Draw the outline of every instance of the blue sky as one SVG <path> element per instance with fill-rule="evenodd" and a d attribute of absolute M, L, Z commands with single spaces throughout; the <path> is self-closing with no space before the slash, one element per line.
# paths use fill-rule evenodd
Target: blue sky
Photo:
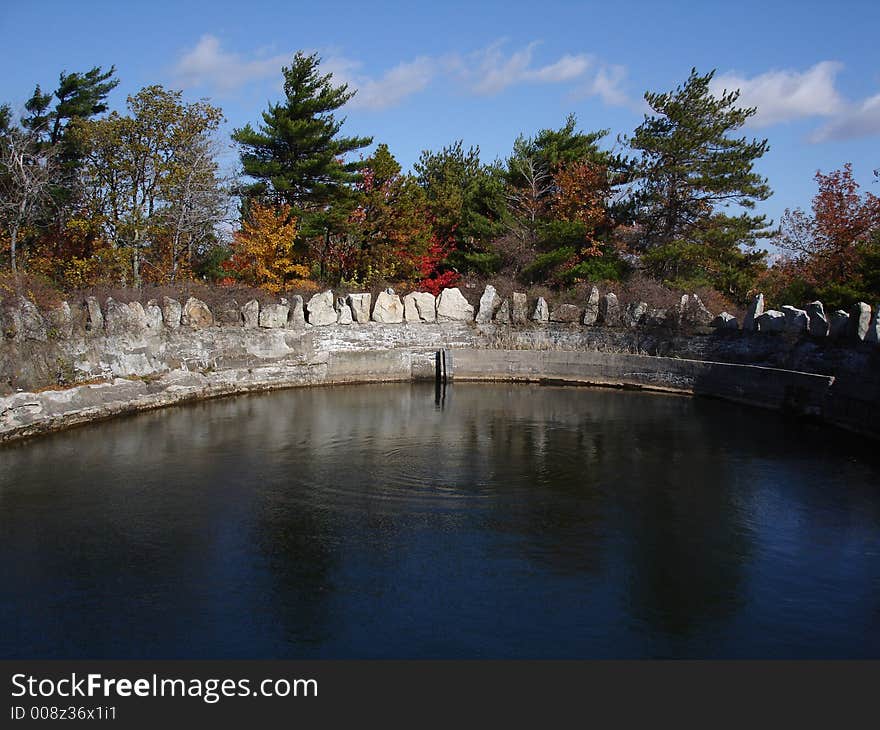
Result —
<path fill-rule="evenodd" d="M 320 52 L 326 70 L 360 90 L 345 109 L 345 133 L 370 135 L 386 144 L 407 169 L 424 149 L 437 149 L 456 140 L 479 145 L 486 161 L 508 154 L 516 136 L 562 125 L 568 113 L 576 113 L 581 129 L 609 128 L 608 147 L 619 133 L 631 133 L 644 116 L 644 91 L 667 91 L 686 79 L 692 66 L 702 73 L 716 68 L 719 86 L 742 88 L 742 103 L 760 110 L 746 134 L 769 139 L 770 151 L 758 165 L 776 192 L 760 209 L 777 220 L 786 207 L 808 207 L 815 188 L 812 175 L 851 162 L 862 186 L 880 194 L 871 174 L 880 164 L 880 1 L 702 3 L 696 8 L 682 1 L 609 3 L 565 2 L 282 2 L 272 0 L 193 2 L 49 1 L 33 4 L 3 2 L 0 12 L 5 61 L 0 68 L 0 99 L 20 108 L 37 83 L 52 90 L 59 73 L 115 64 L 122 82 L 111 99 L 121 109 L 127 95 L 152 82 L 183 90 L 189 99 L 208 97 L 225 111 L 228 131 L 249 121 L 256 123 L 267 102 L 280 99 L 281 68 L 297 49 Z"/>

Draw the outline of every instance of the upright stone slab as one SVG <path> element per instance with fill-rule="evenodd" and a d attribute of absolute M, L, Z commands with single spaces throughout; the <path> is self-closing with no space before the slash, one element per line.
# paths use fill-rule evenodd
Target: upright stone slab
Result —
<path fill-rule="evenodd" d="M 867 334 L 871 318 L 871 309 L 869 305 L 863 302 L 858 302 L 852 306 L 849 319 L 849 333 L 850 337 L 858 340 L 864 340 Z"/>
<path fill-rule="evenodd" d="M 528 312 L 527 295 L 524 293 L 514 292 L 512 295 L 512 301 L 511 320 L 513 324 L 525 324 L 528 320 Z"/>
<path fill-rule="evenodd" d="M 753 332 L 757 330 L 756 320 L 760 315 L 764 313 L 764 297 L 762 293 L 757 294 L 749 305 L 743 323 L 743 332 Z"/>
<path fill-rule="evenodd" d="M 181 325 L 182 313 L 182 308 L 180 304 L 177 300 L 167 297 L 163 297 L 162 311 L 164 324 L 171 329 L 176 329 Z"/>
<path fill-rule="evenodd" d="M 584 325 L 592 326 L 597 322 L 599 317 L 600 301 L 600 296 L 598 288 L 593 286 L 587 301 L 583 319 L 582 321 Z"/>
<path fill-rule="evenodd" d="M 549 309 L 544 297 L 538 297 L 534 311 L 532 315 L 532 320 L 540 323 L 549 322 Z"/>
<path fill-rule="evenodd" d="M 608 292 L 600 300 L 600 310 L 599 314 L 601 323 L 606 326 L 616 326 L 620 325 L 621 319 L 620 305 L 618 299 L 615 294 Z"/>
<path fill-rule="evenodd" d="M 17 324 L 18 335 L 28 340 L 44 342 L 48 341 L 48 331 L 45 320 L 38 308 L 31 300 L 21 296 L 18 301 L 17 314 L 15 317 Z"/>
<path fill-rule="evenodd" d="M 809 321 L 805 310 L 789 305 L 783 305 L 782 310 L 786 318 L 785 329 L 789 334 L 801 335 L 806 333 Z"/>
<path fill-rule="evenodd" d="M 372 316 L 373 321 L 380 323 L 391 324 L 402 323 L 404 319 L 404 307 L 399 295 L 395 294 L 393 289 L 389 288 L 379 293 L 374 306 Z"/>
<path fill-rule="evenodd" d="M 419 323 L 423 320 L 421 320 L 415 298 L 417 293 L 412 292 L 403 297 L 404 313 L 404 321 L 407 323 Z"/>
<path fill-rule="evenodd" d="M 874 310 L 873 315 L 870 321 L 867 332 L 864 341 L 876 344 L 880 343 L 880 304 L 876 304 Z"/>
<path fill-rule="evenodd" d="M 829 338 L 836 340 L 846 336 L 849 329 L 849 314 L 842 310 L 836 310 L 831 315 L 829 323 Z"/>
<path fill-rule="evenodd" d="M 194 297 L 189 297 L 183 307 L 180 321 L 182 325 L 186 325 L 195 328 L 205 328 L 214 325 L 214 317 L 206 303 Z"/>
<path fill-rule="evenodd" d="M 824 307 L 821 301 L 815 301 L 810 303 L 806 307 L 806 312 L 808 320 L 808 331 L 811 336 L 820 338 L 828 336 L 830 328 L 828 319 L 825 314 Z"/>
<path fill-rule="evenodd" d="M 718 330 L 738 330 L 738 322 L 736 317 L 725 311 L 715 317 L 709 325 Z"/>
<path fill-rule="evenodd" d="M 457 287 L 446 288 L 441 291 L 437 305 L 437 319 L 439 322 L 448 321 L 458 321 L 471 322 L 474 318 L 474 308 L 466 299 Z"/>
<path fill-rule="evenodd" d="M 104 317 L 98 300 L 93 296 L 86 297 L 87 321 L 87 329 L 94 332 L 98 332 L 103 331 L 104 325 Z"/>
<path fill-rule="evenodd" d="M 337 323 L 341 325 L 349 325 L 353 323 L 353 316 L 350 307 L 347 303 L 345 298 L 337 298 L 337 308 L 338 314 Z"/>
<path fill-rule="evenodd" d="M 49 325 L 54 331 L 56 336 L 65 339 L 71 338 L 73 331 L 73 319 L 71 309 L 67 301 L 63 301 L 47 313 L 46 318 Z"/>
<path fill-rule="evenodd" d="M 306 325 L 304 310 L 304 301 L 302 296 L 297 294 L 291 297 L 287 327 L 295 329 L 304 329 Z"/>
<path fill-rule="evenodd" d="M 494 321 L 500 324 L 510 324 L 510 308 L 509 301 L 505 298 L 495 314 Z"/>
<path fill-rule="evenodd" d="M 476 323 L 487 323 L 491 322 L 495 312 L 501 303 L 501 299 L 498 295 L 494 286 L 487 284 L 479 302 L 479 308 L 476 315 Z"/>
<path fill-rule="evenodd" d="M 647 303 L 643 302 L 637 303 L 629 303 L 625 308 L 623 317 L 625 326 L 629 328 L 635 328 L 640 324 L 648 309 Z"/>
<path fill-rule="evenodd" d="M 757 331 L 761 333 L 780 333 L 785 331 L 786 317 L 783 312 L 775 310 L 767 310 L 756 318 Z"/>
<path fill-rule="evenodd" d="M 139 335 L 147 326 L 146 314 L 140 302 L 123 303 L 115 301 L 112 297 L 108 297 L 105 304 L 105 329 L 108 334 L 115 335 Z"/>
<path fill-rule="evenodd" d="M 241 307 L 241 312 L 243 324 L 244 327 L 250 329 L 257 328 L 259 324 L 260 306 L 258 300 L 252 298 Z"/>
<path fill-rule="evenodd" d="M 414 292 L 411 296 L 413 297 L 419 317 L 424 322 L 436 322 L 436 297 L 429 292 Z"/>
<path fill-rule="evenodd" d="M 686 312 L 687 319 L 690 324 L 704 327 L 709 325 L 713 318 L 711 313 L 705 306 L 697 294 L 693 293 L 690 297 L 687 307 Z"/>
<path fill-rule="evenodd" d="M 290 309 L 288 304 L 282 302 L 264 305 L 260 310 L 259 315 L 259 327 L 269 329 L 279 329 L 287 326 L 288 318 Z"/>
<path fill-rule="evenodd" d="M 352 312 L 353 320 L 359 324 L 363 324 L 370 321 L 371 305 L 371 293 L 355 293 L 348 295 L 347 300 Z"/>
<path fill-rule="evenodd" d="M 314 295 L 309 299 L 307 306 L 308 316 L 308 322 L 314 326 L 325 326 L 337 323 L 338 316 L 334 306 L 334 299 L 332 290 L 328 290 Z"/>

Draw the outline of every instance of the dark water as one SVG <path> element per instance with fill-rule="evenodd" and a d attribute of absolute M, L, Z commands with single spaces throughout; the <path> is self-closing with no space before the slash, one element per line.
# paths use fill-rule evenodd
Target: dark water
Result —
<path fill-rule="evenodd" d="M 431 386 L 389 385 L 299 390 L 212 402 L 107 422 L 0 450 L 0 655 L 4 657 L 177 658 L 329 658 L 880 657 L 880 458 L 869 442 L 771 414 L 712 401 L 586 389 L 456 383 L 439 409 Z"/>

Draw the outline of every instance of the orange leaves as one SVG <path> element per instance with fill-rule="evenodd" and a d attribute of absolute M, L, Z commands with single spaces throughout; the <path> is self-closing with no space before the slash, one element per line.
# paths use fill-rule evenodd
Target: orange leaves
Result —
<path fill-rule="evenodd" d="M 255 201 L 251 205 L 248 218 L 243 220 L 241 229 L 234 234 L 233 247 L 234 255 L 224 266 L 230 273 L 252 285 L 262 287 L 273 293 L 280 292 L 292 284 L 294 279 L 306 279 L 309 273 L 307 268 L 294 260 L 294 242 L 297 232 L 297 222 L 291 215 L 291 207 L 285 204 L 279 207 L 265 206 Z"/>
<path fill-rule="evenodd" d="M 607 210 L 607 202 L 610 195 L 610 185 L 606 167 L 587 161 L 582 161 L 569 164 L 559 169 L 554 178 L 557 188 L 557 192 L 551 207 L 554 214 L 559 220 L 582 223 L 585 227 L 587 246 L 580 254 L 586 256 L 601 256 L 597 236 L 601 229 L 609 225 L 610 219 Z"/>

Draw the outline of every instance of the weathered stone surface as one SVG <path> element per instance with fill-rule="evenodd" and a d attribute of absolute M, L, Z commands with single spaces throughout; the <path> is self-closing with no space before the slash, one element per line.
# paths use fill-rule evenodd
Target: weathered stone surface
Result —
<path fill-rule="evenodd" d="M 851 307 L 849 321 L 849 336 L 855 339 L 864 340 L 867 334 L 871 316 L 871 309 L 869 305 L 863 302 L 858 302 Z"/>
<path fill-rule="evenodd" d="M 194 297 L 189 297 L 183 307 L 180 320 L 182 325 L 199 329 L 209 327 L 214 324 L 214 318 L 212 313 L 206 303 Z"/>
<path fill-rule="evenodd" d="M 836 340 L 840 338 L 845 337 L 849 329 L 849 314 L 842 310 L 836 310 L 831 315 L 829 326 L 829 338 Z"/>
<path fill-rule="evenodd" d="M 163 322 L 162 310 L 156 299 L 150 299 L 145 308 L 145 312 L 147 320 L 147 327 L 152 330 L 158 330 L 162 328 Z"/>
<path fill-rule="evenodd" d="M 293 295 L 289 304 L 290 310 L 288 318 L 288 327 L 295 329 L 304 329 L 306 325 L 304 310 L 304 305 L 303 296 L 298 295 Z"/>
<path fill-rule="evenodd" d="M 13 312 L 13 316 L 18 338 L 28 340 L 43 342 L 48 341 L 48 331 L 46 322 L 36 305 L 29 299 L 20 296 L 17 307 Z"/>
<path fill-rule="evenodd" d="M 107 298 L 105 305 L 105 331 L 110 335 L 138 334 L 147 327 L 147 319 L 145 311 L 140 302 L 122 303 L 116 301 L 112 298 Z"/>
<path fill-rule="evenodd" d="M 584 325 L 592 326 L 598 321 L 599 313 L 600 294 L 598 288 L 593 286 L 587 300 L 586 307 L 582 321 Z"/>
<path fill-rule="evenodd" d="M 415 298 L 415 293 L 411 292 L 403 298 L 404 310 L 404 321 L 408 323 L 417 323 L 421 322 Z"/>
<path fill-rule="evenodd" d="M 647 303 L 643 302 L 637 303 L 630 303 L 626 306 L 623 317 L 624 325 L 629 328 L 635 328 L 640 324 L 648 309 Z"/>
<path fill-rule="evenodd" d="M 683 313 L 684 313 L 685 320 L 688 324 L 696 326 L 707 326 L 711 323 L 713 316 L 705 306 L 698 295 L 694 293 L 690 295 L 689 299 Z"/>
<path fill-rule="evenodd" d="M 329 290 L 313 295 L 309 300 L 306 306 L 308 314 L 307 318 L 308 322 L 314 326 L 324 326 L 334 324 L 337 322 L 338 315 L 334 307 L 334 298 L 332 290 Z"/>
<path fill-rule="evenodd" d="M 260 306 L 258 300 L 252 298 L 241 307 L 241 314 L 244 327 L 250 329 L 257 328 L 259 324 Z"/>
<path fill-rule="evenodd" d="M 538 297 L 534 311 L 532 315 L 532 320 L 538 322 L 549 322 L 549 309 L 547 303 L 543 297 Z"/>
<path fill-rule="evenodd" d="M 287 325 L 290 308 L 286 303 L 274 303 L 265 305 L 260 309 L 258 321 L 260 327 L 268 329 L 275 329 L 287 327 Z"/>
<path fill-rule="evenodd" d="M 791 334 L 800 335 L 806 333 L 809 321 L 806 311 L 790 305 L 783 305 L 782 310 L 786 318 L 785 331 Z"/>
<path fill-rule="evenodd" d="M 491 322 L 495 312 L 501 303 L 501 299 L 493 285 L 486 285 L 486 286 L 480 299 L 479 306 L 476 316 L 476 323 L 487 323 Z"/>
<path fill-rule="evenodd" d="M 341 325 L 349 325 L 353 323 L 353 318 L 351 308 L 347 303 L 345 298 L 341 297 L 337 299 L 337 306 L 338 316 L 337 323 Z"/>
<path fill-rule="evenodd" d="M 601 323 L 606 326 L 619 326 L 621 322 L 621 316 L 620 305 L 617 296 L 613 293 L 608 292 L 600 300 L 600 310 L 599 315 Z"/>
<path fill-rule="evenodd" d="M 669 317 L 669 311 L 663 308 L 649 308 L 644 317 L 641 323 L 645 326 L 654 328 L 659 327 L 663 327 L 667 325 Z"/>
<path fill-rule="evenodd" d="M 869 324 L 865 339 L 866 342 L 870 342 L 875 344 L 880 343 L 880 303 L 874 306 L 874 312 Z"/>
<path fill-rule="evenodd" d="M 578 323 L 581 319 L 581 311 L 579 307 L 571 304 L 561 304 L 554 309 L 550 315 L 550 321 L 564 323 Z"/>
<path fill-rule="evenodd" d="M 371 293 L 355 293 L 348 295 L 347 300 L 352 312 L 353 320 L 360 324 L 366 323 L 370 321 L 371 305 Z"/>
<path fill-rule="evenodd" d="M 505 298 L 495 314 L 494 321 L 500 324 L 510 324 L 510 306 L 509 301 Z"/>
<path fill-rule="evenodd" d="M 756 318 L 756 323 L 758 332 L 765 333 L 782 333 L 785 329 L 786 317 L 783 312 L 775 310 L 767 310 Z"/>
<path fill-rule="evenodd" d="M 180 304 L 177 300 L 167 297 L 164 297 L 162 306 L 163 320 L 166 326 L 172 329 L 176 329 L 181 325 L 182 315 L 182 308 Z"/>
<path fill-rule="evenodd" d="M 721 330 L 738 330 L 738 321 L 736 317 L 725 311 L 719 314 L 711 321 L 710 325 L 716 329 Z"/>
<path fill-rule="evenodd" d="M 826 337 L 829 333 L 829 322 L 825 314 L 824 307 L 821 301 L 815 301 L 810 303 L 806 307 L 806 312 L 808 320 L 808 331 L 811 336 L 816 337 Z"/>
<path fill-rule="evenodd" d="M 374 306 L 372 316 L 373 321 L 381 323 L 390 324 L 402 323 L 404 318 L 404 307 L 399 295 L 395 294 L 393 289 L 389 288 L 379 293 Z"/>
<path fill-rule="evenodd" d="M 99 332 L 103 330 L 104 324 L 103 314 L 98 300 L 93 296 L 86 297 L 87 321 L 87 329 L 94 332 Z"/>
<path fill-rule="evenodd" d="M 764 313 L 764 297 L 762 293 L 757 294 L 749 305 L 743 323 L 743 331 L 748 332 L 753 332 L 757 330 L 757 326 L 756 321 L 759 316 Z"/>
<path fill-rule="evenodd" d="M 73 331 L 73 318 L 70 306 L 67 301 L 62 301 L 61 303 L 49 311 L 46 316 L 47 321 L 53 336 L 63 338 L 71 338 Z"/>
<path fill-rule="evenodd" d="M 447 321 L 470 322 L 474 320 L 474 308 L 466 299 L 457 287 L 446 288 L 441 291 L 437 304 L 437 321 L 442 322 Z"/>
<path fill-rule="evenodd" d="M 525 324 L 528 320 L 528 306 L 527 295 L 523 293 L 515 292 L 512 295 L 512 302 L 511 321 L 515 324 Z"/>
<path fill-rule="evenodd" d="M 412 292 L 412 296 L 415 302 L 419 317 L 424 322 L 436 322 L 436 297 L 429 292 Z"/>
<path fill-rule="evenodd" d="M 243 317 L 240 306 L 237 300 L 233 298 L 220 304 L 215 310 L 215 317 L 217 324 L 228 326 L 243 326 Z"/>

